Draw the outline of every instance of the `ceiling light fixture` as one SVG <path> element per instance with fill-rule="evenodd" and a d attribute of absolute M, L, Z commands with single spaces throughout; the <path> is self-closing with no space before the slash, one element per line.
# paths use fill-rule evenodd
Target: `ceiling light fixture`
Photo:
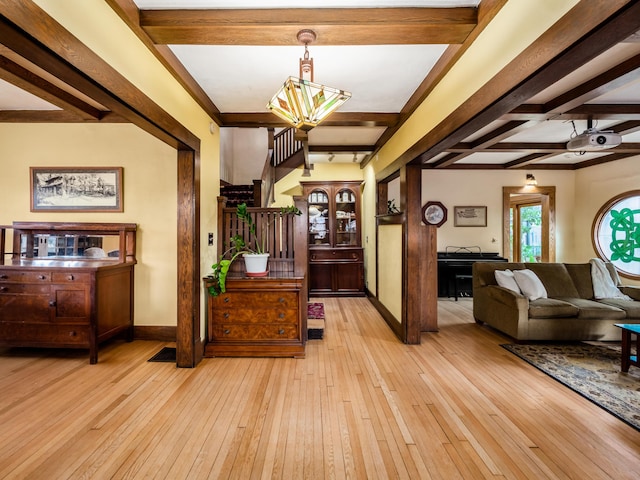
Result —
<path fill-rule="evenodd" d="M 354 163 L 358 161 L 357 153 L 355 152 L 354 151 L 353 161 Z"/>
<path fill-rule="evenodd" d="M 328 162 L 330 162 L 335 158 L 335 154 L 334 153 L 330 153 L 328 158 Z"/>
<path fill-rule="evenodd" d="M 304 58 L 300 58 L 300 78 L 290 77 L 285 81 L 283 85 L 270 101 L 267 106 L 272 112 L 289 123 L 298 130 L 309 131 L 325 119 L 351 97 L 351 93 L 331 87 L 314 83 L 313 66 L 313 59 L 309 57 L 308 45 L 317 39 L 314 31 L 306 29 L 298 31 L 297 40 L 305 46 Z"/>
<path fill-rule="evenodd" d="M 526 173 L 526 178 L 525 185 L 528 186 L 537 186 L 537 181 L 534 175 L 528 173 L 527 175 Z"/>

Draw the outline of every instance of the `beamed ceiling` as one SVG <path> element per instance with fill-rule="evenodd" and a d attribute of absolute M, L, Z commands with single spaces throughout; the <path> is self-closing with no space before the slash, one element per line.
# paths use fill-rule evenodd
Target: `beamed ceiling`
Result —
<path fill-rule="evenodd" d="M 305 49 L 295 39 L 300 28 L 314 29 L 318 40 L 308 47 L 315 66 L 315 81 L 350 91 L 354 96 L 337 112 L 308 135 L 312 162 L 354 160 L 366 164 L 417 108 L 505 4 L 507 0 L 371 1 L 334 1 L 328 9 L 320 0 L 308 1 L 302 9 L 293 1 L 151 0 L 106 0 L 221 127 L 285 127 L 281 120 L 266 110 L 266 103 L 288 75 L 297 75 L 298 61 Z M 577 4 L 571 15 L 561 20 L 457 110 L 402 155 L 390 169 L 411 162 L 435 169 L 576 169 L 640 154 L 640 1 L 583 1 Z M 0 122 L 132 122 L 173 145 L 196 142 L 186 131 L 179 131 L 154 106 L 138 104 L 138 91 L 68 34 L 54 47 L 60 27 L 31 1 L 18 8 L 10 0 L 0 0 L 0 69 Z M 586 129 L 588 124 L 621 134 L 624 142 L 614 149 L 583 153 L 567 152 L 566 143 L 572 135 Z M 572 39 L 568 33 L 584 27 L 584 35 Z"/>

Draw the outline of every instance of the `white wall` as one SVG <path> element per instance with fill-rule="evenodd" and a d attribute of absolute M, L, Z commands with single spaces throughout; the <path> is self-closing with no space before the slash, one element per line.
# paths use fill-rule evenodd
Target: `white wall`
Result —
<path fill-rule="evenodd" d="M 221 178 L 234 185 L 251 185 L 254 179 L 260 179 L 268 153 L 268 132 L 266 128 L 246 128 L 224 127 L 221 130 Z"/>
<path fill-rule="evenodd" d="M 556 186 L 556 260 L 560 262 L 583 261 L 575 255 L 573 213 L 575 206 L 575 171 L 534 170 L 500 171 L 493 170 L 457 171 L 423 170 L 422 203 L 429 201 L 441 201 L 448 210 L 448 220 L 438 230 L 438 251 L 444 251 L 447 246 L 480 246 L 482 251 L 503 253 L 502 236 L 502 186 L 523 186 L 526 173 L 533 173 L 541 186 Z M 453 216 L 454 206 L 487 206 L 487 227 L 455 227 Z"/>

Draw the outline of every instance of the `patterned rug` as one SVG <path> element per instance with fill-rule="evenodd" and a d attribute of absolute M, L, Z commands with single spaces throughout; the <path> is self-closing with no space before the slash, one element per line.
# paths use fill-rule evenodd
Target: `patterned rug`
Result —
<path fill-rule="evenodd" d="M 623 421 L 640 431 L 640 369 L 632 366 L 628 373 L 620 373 L 620 345 L 596 345 L 580 343 L 576 344 L 506 344 L 501 346 L 570 388 Z"/>
<path fill-rule="evenodd" d="M 308 330 L 308 339 L 311 340 L 317 339 L 321 340 L 323 338 L 325 318 L 323 303 L 317 302 L 310 302 L 308 305 L 307 326 Z"/>

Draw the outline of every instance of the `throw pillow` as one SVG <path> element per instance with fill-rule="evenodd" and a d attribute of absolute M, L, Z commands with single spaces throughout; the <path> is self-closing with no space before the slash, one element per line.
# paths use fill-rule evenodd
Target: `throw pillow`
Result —
<path fill-rule="evenodd" d="M 536 274 L 532 271 L 528 269 L 518 270 L 513 272 L 514 278 L 522 293 L 526 297 L 530 300 L 535 300 L 539 298 L 547 298 L 547 292 L 544 286 Z"/>
<path fill-rule="evenodd" d="M 497 284 L 502 287 L 510 290 L 516 293 L 522 293 L 514 277 L 514 274 L 511 270 L 507 269 L 503 271 L 499 270 L 495 270 L 495 276 Z"/>

